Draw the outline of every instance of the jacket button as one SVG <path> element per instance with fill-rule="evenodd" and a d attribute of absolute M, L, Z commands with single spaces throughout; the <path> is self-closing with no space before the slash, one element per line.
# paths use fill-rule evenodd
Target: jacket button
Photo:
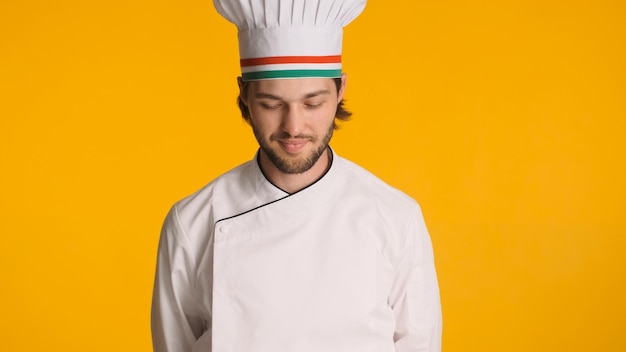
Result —
<path fill-rule="evenodd" d="M 223 225 L 222 224 L 219 228 L 219 232 L 223 234 L 224 234 L 228 233 L 228 229 L 227 226 Z"/>

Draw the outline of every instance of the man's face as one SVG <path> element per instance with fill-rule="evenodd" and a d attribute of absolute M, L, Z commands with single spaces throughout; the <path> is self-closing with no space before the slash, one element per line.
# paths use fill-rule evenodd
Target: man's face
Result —
<path fill-rule="evenodd" d="M 333 133 L 336 109 L 343 96 L 345 81 L 345 75 L 342 79 L 342 87 L 338 93 L 335 82 L 328 78 L 310 78 L 266 80 L 250 82 L 245 92 L 240 93 L 250 112 L 250 123 L 261 150 L 279 171 L 289 174 L 298 174 L 309 170 L 319 159 L 326 149 Z"/>

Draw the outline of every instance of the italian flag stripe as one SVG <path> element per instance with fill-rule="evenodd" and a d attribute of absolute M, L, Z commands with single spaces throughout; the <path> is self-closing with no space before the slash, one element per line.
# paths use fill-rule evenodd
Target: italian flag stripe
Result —
<path fill-rule="evenodd" d="M 314 64 L 308 63 L 310 64 L 285 64 L 263 65 L 241 67 L 241 71 L 244 73 L 250 72 L 269 71 L 298 70 L 334 70 L 341 69 L 342 67 L 341 63 L 318 63 Z"/>
<path fill-rule="evenodd" d="M 317 63 L 341 63 L 341 55 L 334 55 L 330 56 L 285 56 L 269 57 L 259 58 L 241 59 L 240 62 L 241 67 L 254 66 L 259 65 L 282 64 L 294 64 Z"/>
<path fill-rule="evenodd" d="M 244 81 L 249 80 L 273 79 L 278 78 L 300 78 L 307 77 L 334 78 L 341 77 L 342 72 L 341 69 L 335 70 L 315 70 L 286 70 L 266 71 L 262 71 L 242 73 L 242 78 Z"/>

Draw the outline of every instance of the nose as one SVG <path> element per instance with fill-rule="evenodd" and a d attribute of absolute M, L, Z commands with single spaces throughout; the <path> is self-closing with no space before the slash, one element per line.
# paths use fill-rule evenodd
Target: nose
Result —
<path fill-rule="evenodd" d="M 292 137 L 295 137 L 299 135 L 303 132 L 306 120 L 305 116 L 304 111 L 296 106 L 288 106 L 285 110 L 282 118 L 281 129 Z"/>

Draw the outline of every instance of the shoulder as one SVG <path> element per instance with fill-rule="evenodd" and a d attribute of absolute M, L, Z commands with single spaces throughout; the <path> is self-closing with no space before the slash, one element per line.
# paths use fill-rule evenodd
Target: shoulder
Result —
<path fill-rule="evenodd" d="M 181 229 L 190 236 L 206 233 L 206 228 L 212 224 L 224 214 L 234 211 L 232 208 L 236 206 L 237 201 L 252 193 L 249 174 L 254 161 L 248 161 L 219 176 L 192 194 L 182 199 L 174 204 L 170 212 L 168 218 L 174 220 Z"/>
<path fill-rule="evenodd" d="M 204 207 L 211 204 L 214 199 L 224 193 L 228 193 L 230 189 L 235 189 L 240 190 L 245 188 L 249 184 L 248 173 L 254 161 L 248 161 L 230 170 L 219 176 L 195 192 L 177 202 L 174 206 L 180 213 L 192 212 L 196 209 Z"/>
<path fill-rule="evenodd" d="M 345 186 L 349 192 L 362 197 L 370 201 L 374 201 L 384 209 L 395 212 L 412 212 L 419 211 L 419 205 L 416 200 L 400 190 L 390 185 L 366 169 L 355 163 L 344 158 L 338 157 L 338 165 L 345 179 Z"/>

